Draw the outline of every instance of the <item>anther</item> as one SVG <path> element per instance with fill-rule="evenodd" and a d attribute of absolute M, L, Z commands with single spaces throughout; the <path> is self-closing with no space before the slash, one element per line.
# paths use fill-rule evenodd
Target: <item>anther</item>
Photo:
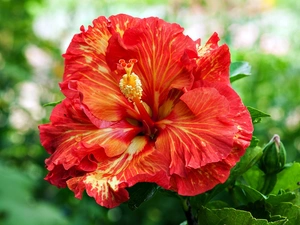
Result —
<path fill-rule="evenodd" d="M 136 59 L 130 59 L 129 62 L 134 64 L 138 62 L 138 60 Z"/>

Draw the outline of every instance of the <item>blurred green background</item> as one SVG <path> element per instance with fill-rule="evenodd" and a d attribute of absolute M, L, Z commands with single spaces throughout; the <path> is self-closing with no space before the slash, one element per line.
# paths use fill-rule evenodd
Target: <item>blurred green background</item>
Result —
<path fill-rule="evenodd" d="M 142 1 L 138 0 L 111 1 L 51 0 L 0 0 L 0 184 L 0 225 L 29 225 L 136 224 L 143 225 L 178 224 L 186 219 L 177 199 L 159 194 L 136 210 L 131 212 L 125 204 L 120 207 L 108 210 L 99 206 L 90 198 L 85 195 L 81 201 L 75 199 L 72 192 L 66 189 L 58 189 L 43 180 L 47 172 L 44 166 L 44 160 L 49 156 L 39 144 L 38 124 L 47 123 L 52 108 L 41 106 L 46 103 L 60 100 L 64 97 L 59 91 L 58 82 L 62 79 L 63 69 L 63 60 L 61 56 L 65 51 L 73 35 L 79 32 L 79 28 L 82 24 L 86 26 L 92 23 L 93 19 L 101 15 L 108 16 L 119 13 L 126 13 L 137 17 L 158 16 L 170 22 L 176 22 L 182 25 L 193 39 L 201 38 L 205 42 L 214 31 L 218 32 L 223 43 L 227 43 L 231 49 L 232 61 L 248 61 L 252 66 L 252 76 L 238 81 L 233 85 L 247 106 L 255 107 L 271 115 L 255 126 L 255 134 L 260 140 L 260 145 L 264 145 L 275 133 L 279 134 L 287 150 L 288 162 L 300 160 L 300 30 L 300 1 L 294 0 L 171 0 L 167 1 L 153 0 Z"/>

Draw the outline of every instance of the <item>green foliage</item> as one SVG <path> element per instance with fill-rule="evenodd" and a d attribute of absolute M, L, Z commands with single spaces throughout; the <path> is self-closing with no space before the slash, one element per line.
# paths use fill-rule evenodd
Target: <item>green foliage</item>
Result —
<path fill-rule="evenodd" d="M 293 192 L 289 192 L 281 191 L 277 193 L 279 194 L 270 194 L 266 200 L 266 203 L 272 205 L 277 205 L 283 202 L 290 202 L 295 199 L 296 199 L 297 195 Z"/>
<path fill-rule="evenodd" d="M 247 108 L 250 114 L 252 119 L 252 123 L 255 124 L 260 122 L 261 120 L 261 118 L 266 117 L 270 117 L 270 115 L 259 110 L 249 106 Z"/>
<path fill-rule="evenodd" d="M 265 186 L 270 184 L 269 174 L 265 174 L 258 166 L 260 158 L 262 154 L 262 149 L 257 146 L 249 149 L 239 163 L 234 167 L 228 180 L 223 184 L 217 186 L 210 192 L 194 197 L 190 199 L 191 208 L 196 208 L 198 223 L 202 225 L 205 224 L 209 225 L 222 224 L 245 224 L 249 225 L 264 224 L 298 224 L 300 221 L 300 214 L 299 179 L 300 163 L 287 164 L 282 171 L 278 173 L 278 177 L 270 187 L 271 194 L 266 195 L 262 192 Z M 271 175 L 276 177 L 276 174 Z"/>
<path fill-rule="evenodd" d="M 252 139 L 249 147 L 254 147 L 258 146 L 259 140 L 256 136 L 252 136 Z"/>
<path fill-rule="evenodd" d="M 35 201 L 32 195 L 34 187 L 34 181 L 21 172 L 2 165 L 0 161 L 0 178 L 1 182 L 0 191 L 0 214 L 2 215 L 0 218 L 0 223 L 6 225 L 13 225 L 17 224 L 28 225 L 50 225 L 54 224 L 61 225 L 67 225 L 69 224 L 60 212 L 52 205 L 48 203 L 44 202 L 39 202 Z"/>
<path fill-rule="evenodd" d="M 257 164 L 260 159 L 262 155 L 262 151 L 261 147 L 257 146 L 253 147 L 250 146 L 246 151 L 246 152 L 244 155 L 237 164 L 232 170 L 231 175 L 234 174 L 238 174 L 239 177 L 251 168 L 256 164 Z M 235 179 L 237 178 L 236 176 Z"/>
<path fill-rule="evenodd" d="M 285 218 L 286 222 L 287 221 L 285 225 L 294 225 L 299 224 L 300 220 L 300 207 L 291 203 L 287 202 L 282 202 L 282 203 L 274 205 L 271 205 L 269 209 L 272 215 L 277 215 L 278 217 Z"/>
<path fill-rule="evenodd" d="M 131 210 L 135 210 L 136 209 L 144 202 L 152 198 L 156 193 L 159 188 L 156 184 L 150 183 L 139 183 L 134 186 L 130 188 L 129 189 L 130 198 L 128 202 L 128 206 Z"/>
<path fill-rule="evenodd" d="M 277 182 L 274 188 L 271 193 L 276 194 L 281 190 L 292 191 L 298 190 L 300 187 L 300 163 L 294 162 L 296 163 L 292 163 L 285 166 L 287 167 L 279 173 L 277 175 Z"/>
<path fill-rule="evenodd" d="M 199 218 L 199 224 L 204 225 L 221 225 L 225 224 L 236 225 L 285 225 L 287 221 L 283 219 L 279 221 L 273 222 L 268 222 L 267 220 L 263 219 L 257 219 L 252 216 L 251 213 L 245 211 L 233 209 L 233 208 L 214 209 L 210 209 L 203 207 L 199 212 L 198 216 Z"/>
<path fill-rule="evenodd" d="M 260 170 L 258 166 L 253 166 L 253 167 L 249 169 L 246 173 L 243 174 L 243 177 L 248 184 L 250 186 L 257 190 L 261 190 L 264 183 L 264 175 L 263 171 Z"/>
<path fill-rule="evenodd" d="M 284 56 L 279 56 L 263 53 L 254 48 L 247 51 L 239 50 L 233 57 L 235 61 L 248 61 L 252 66 L 252 75 L 233 84 L 233 86 L 239 93 L 246 104 L 258 109 L 271 115 L 272 119 L 264 120 L 260 125 L 255 127 L 255 136 L 259 138 L 262 143 L 267 143 L 270 137 L 271 137 L 276 133 L 280 135 L 282 140 L 283 140 L 288 153 L 287 157 L 287 161 L 299 160 L 300 156 L 299 152 L 300 146 L 299 138 L 300 128 L 298 120 L 295 119 L 299 112 L 300 93 L 299 84 L 300 65 L 293 59 L 292 55 L 296 48 L 290 48 L 291 54 Z M 298 41 L 294 46 L 299 46 Z"/>
<path fill-rule="evenodd" d="M 60 101 L 52 102 L 44 104 L 43 107 L 51 106 L 55 106 L 63 101 L 61 99 Z"/>
<path fill-rule="evenodd" d="M 232 62 L 230 66 L 230 82 L 233 83 L 235 81 L 245 77 L 251 75 L 251 67 L 249 63 L 247 62 Z"/>
<path fill-rule="evenodd" d="M 293 166 L 285 168 L 281 173 L 280 177 L 283 182 L 280 182 L 276 187 L 287 191 L 280 191 L 275 194 L 265 195 L 258 191 L 259 187 L 258 182 L 264 182 L 264 177 L 263 172 L 257 173 L 258 167 L 252 167 L 243 175 L 242 179 L 237 179 L 234 185 L 232 182 L 226 189 L 222 190 L 215 199 L 223 199 L 221 200 L 214 200 L 205 205 L 191 203 L 198 208 L 198 221 L 200 225 L 231 224 L 244 224 L 251 225 L 262 224 L 271 225 L 275 224 L 294 225 L 300 223 L 300 214 L 299 195 L 295 192 L 299 192 L 299 187 L 291 191 L 288 187 L 294 184 L 294 181 L 290 179 L 283 179 L 284 176 L 290 175 L 294 172 L 299 171 L 299 163 L 294 163 Z M 232 201 L 228 201 L 228 196 L 234 200 Z M 275 187 L 272 193 L 276 192 Z"/>
<path fill-rule="evenodd" d="M 233 189 L 233 195 L 234 199 L 236 199 L 238 205 L 246 205 L 250 203 L 254 203 L 258 201 L 264 200 L 266 197 L 261 193 L 255 189 L 251 188 L 252 187 L 241 184 L 237 184 Z"/>

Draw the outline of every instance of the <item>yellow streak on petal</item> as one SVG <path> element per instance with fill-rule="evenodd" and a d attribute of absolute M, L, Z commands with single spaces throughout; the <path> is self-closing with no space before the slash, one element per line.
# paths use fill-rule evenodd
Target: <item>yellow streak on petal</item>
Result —
<path fill-rule="evenodd" d="M 120 183 L 120 181 L 116 178 L 118 177 L 114 176 L 109 180 L 108 184 L 109 182 L 110 187 L 114 190 L 118 190 L 118 186 Z"/>
<path fill-rule="evenodd" d="M 122 38 L 123 36 L 123 35 L 125 31 L 126 30 L 124 30 L 120 28 L 120 24 L 116 24 L 116 32 L 118 32 Z M 129 22 L 129 20 L 127 20 L 123 22 L 125 27 L 127 27 L 127 25 Z"/>
<path fill-rule="evenodd" d="M 120 25 L 118 24 L 116 24 L 116 31 L 121 35 L 119 36 L 123 37 L 124 32 L 125 31 L 120 29 Z"/>
<path fill-rule="evenodd" d="M 109 187 L 115 191 L 116 191 L 120 188 L 118 186 L 120 183 L 116 176 L 104 177 L 102 171 L 96 171 L 98 172 L 94 172 L 87 175 L 84 181 L 85 184 L 90 184 L 92 187 L 92 191 L 95 189 L 104 193 L 108 193 L 109 190 L 108 189 Z M 101 196 L 109 196 L 104 194 Z"/>
<path fill-rule="evenodd" d="M 135 154 L 139 153 L 139 151 L 143 149 L 146 146 L 147 142 L 146 138 L 143 136 L 138 136 L 134 138 L 129 146 L 127 150 L 127 151 L 132 157 Z"/>
<path fill-rule="evenodd" d="M 98 71 L 99 71 L 105 74 L 109 73 L 109 71 L 107 70 L 108 69 L 102 66 L 98 66 Z"/>
<path fill-rule="evenodd" d="M 83 182 L 86 184 L 92 185 L 91 186 L 91 192 L 95 192 L 94 191 L 100 194 L 101 192 L 101 199 L 108 199 L 109 197 L 109 188 L 106 179 L 102 179 L 102 174 L 100 173 L 95 172 L 88 175 L 87 175 Z"/>
<path fill-rule="evenodd" d="M 170 99 L 167 99 L 163 104 L 160 108 L 159 106 L 159 119 L 163 119 L 164 118 L 168 115 L 169 115 L 172 110 L 174 105 L 174 101 Z"/>
<path fill-rule="evenodd" d="M 81 44 L 80 49 L 86 51 L 91 51 L 91 47 L 98 53 L 100 53 L 104 54 L 106 50 L 108 43 L 108 39 L 111 37 L 105 33 L 101 32 L 97 32 L 99 33 L 94 33 L 93 36 L 91 36 L 84 38 L 85 42 L 89 45 L 87 46 L 82 45 Z"/>
<path fill-rule="evenodd" d="M 86 62 L 87 63 L 91 63 L 92 61 L 92 57 L 87 55 L 85 56 Z"/>
<path fill-rule="evenodd" d="M 198 47 L 197 52 L 199 57 L 203 56 L 207 53 L 208 53 L 211 46 L 211 44 L 207 44 L 204 46 L 199 46 L 199 49 Z"/>
<path fill-rule="evenodd" d="M 130 163 L 134 156 L 134 155 L 138 154 L 141 150 L 143 150 L 147 143 L 147 139 L 143 136 L 138 136 L 133 139 L 125 152 L 120 157 L 110 164 L 110 166 L 106 171 L 110 172 L 108 173 L 118 174 L 122 172 Z"/>

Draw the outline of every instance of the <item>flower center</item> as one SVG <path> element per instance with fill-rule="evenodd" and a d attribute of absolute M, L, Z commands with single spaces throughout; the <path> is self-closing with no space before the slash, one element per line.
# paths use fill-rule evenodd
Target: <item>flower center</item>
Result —
<path fill-rule="evenodd" d="M 120 90 L 129 101 L 129 102 L 133 102 L 141 116 L 144 130 L 144 133 L 150 137 L 153 138 L 156 130 L 155 131 L 154 123 L 145 108 L 141 99 L 143 90 L 142 88 L 142 84 L 140 78 L 135 74 L 132 71 L 134 64 L 137 63 L 137 59 L 130 59 L 128 63 L 123 59 L 119 59 L 119 64 L 125 69 L 126 73 L 122 77 L 119 83 Z"/>

